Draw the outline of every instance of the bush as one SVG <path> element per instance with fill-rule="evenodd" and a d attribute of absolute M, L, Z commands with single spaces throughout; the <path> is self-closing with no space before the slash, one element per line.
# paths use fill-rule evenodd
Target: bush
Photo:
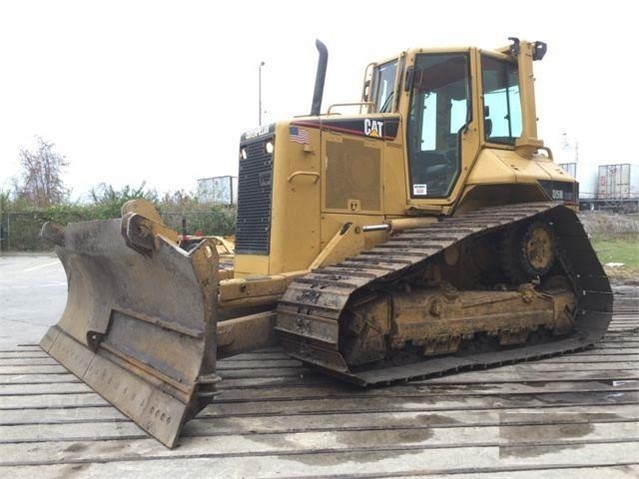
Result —
<path fill-rule="evenodd" d="M 235 208 L 222 207 L 200 202 L 196 195 L 181 191 L 165 195 L 160 201 L 156 192 L 151 190 L 145 190 L 144 184 L 136 188 L 127 185 L 118 191 L 109 185 L 102 184 L 93 188 L 90 193 L 90 202 L 86 204 L 64 204 L 40 208 L 20 199 L 12 199 L 8 193 L 0 191 L 0 250 L 29 251 L 50 251 L 54 247 L 40 238 L 41 227 L 47 221 L 53 221 L 62 225 L 72 222 L 107 219 L 120 217 L 122 204 L 132 199 L 141 198 L 153 203 L 160 212 L 166 224 L 176 230 L 182 232 L 182 218 L 186 219 L 187 234 L 199 232 L 206 235 L 214 235 L 227 236 L 235 233 Z"/>
<path fill-rule="evenodd" d="M 230 236 L 235 234 L 236 218 L 236 212 L 235 208 L 222 207 L 216 206 L 203 206 L 203 210 L 199 211 L 178 212 L 172 211 L 165 211 L 161 213 L 166 224 L 174 229 L 182 232 L 182 219 L 186 219 L 186 232 L 189 234 L 200 234 L 207 235 Z"/>
<path fill-rule="evenodd" d="M 115 190 L 112 186 L 103 183 L 98 185 L 90 190 L 91 204 L 89 205 L 92 210 L 91 216 L 95 219 L 107 219 L 120 217 L 122 205 L 128 201 L 134 199 L 144 199 L 152 203 L 157 207 L 159 203 L 157 193 L 152 190 L 145 190 L 145 183 L 142 183 L 139 187 L 135 188 L 128 185 L 119 190 Z"/>

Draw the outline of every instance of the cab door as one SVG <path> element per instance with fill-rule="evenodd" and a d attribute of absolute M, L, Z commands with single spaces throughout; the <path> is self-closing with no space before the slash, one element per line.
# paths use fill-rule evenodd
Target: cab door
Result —
<path fill-rule="evenodd" d="M 473 49 L 456 52 L 415 53 L 406 83 L 408 89 L 405 106 L 407 126 L 406 130 L 407 178 L 407 195 L 411 206 L 418 208 L 426 206 L 451 206 L 459 196 L 463 182 L 479 150 L 479 138 L 476 119 L 478 115 L 473 93 L 473 80 L 475 68 Z"/>

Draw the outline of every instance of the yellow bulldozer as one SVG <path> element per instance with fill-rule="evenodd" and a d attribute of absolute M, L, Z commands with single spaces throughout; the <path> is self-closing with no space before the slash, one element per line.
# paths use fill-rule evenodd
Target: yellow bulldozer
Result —
<path fill-rule="evenodd" d="M 319 59 L 311 114 L 245 132 L 240 138 L 236 243 L 232 265 L 220 265 L 218 249 L 229 250 L 210 237 L 187 251 L 180 247 L 180 234 L 164 225 L 158 212 L 149 204 L 138 200 L 125 204 L 120 219 L 43 226 L 43 237 L 54 243 L 68 276 L 68 301 L 63 316 L 40 341 L 43 349 L 167 447 L 176 445 L 182 425 L 209 404 L 218 393 L 217 359 L 278 343 L 292 357 L 338 378 L 367 387 L 545 357 L 586 348 L 602 337 L 611 319 L 612 295 L 609 282 L 577 216 L 578 184 L 553 162 L 551 152 L 538 137 L 532 62 L 544 57 L 547 44 L 511 38 L 509 44 L 493 51 L 476 48 L 415 48 L 367 67 L 360 101 L 351 105 L 359 114 L 338 114 L 342 103 L 320 113 L 328 52 L 318 40 Z"/>

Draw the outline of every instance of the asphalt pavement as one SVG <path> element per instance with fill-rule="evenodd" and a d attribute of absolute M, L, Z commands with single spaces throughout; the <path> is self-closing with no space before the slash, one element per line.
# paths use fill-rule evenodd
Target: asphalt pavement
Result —
<path fill-rule="evenodd" d="M 65 272 L 58 258 L 52 253 L 29 253 L 31 254 L 0 255 L 0 347 L 38 342 L 49 327 L 57 322 L 65 308 L 67 293 L 67 284 Z"/>

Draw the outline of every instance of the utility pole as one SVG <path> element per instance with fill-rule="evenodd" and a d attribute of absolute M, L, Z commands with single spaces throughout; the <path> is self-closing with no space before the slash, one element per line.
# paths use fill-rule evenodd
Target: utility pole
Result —
<path fill-rule="evenodd" d="M 266 62 L 262 61 L 259 65 L 258 72 L 258 100 L 259 112 L 258 121 L 259 121 L 258 125 L 261 126 L 262 122 L 262 67 L 266 64 L 264 63 Z"/>

